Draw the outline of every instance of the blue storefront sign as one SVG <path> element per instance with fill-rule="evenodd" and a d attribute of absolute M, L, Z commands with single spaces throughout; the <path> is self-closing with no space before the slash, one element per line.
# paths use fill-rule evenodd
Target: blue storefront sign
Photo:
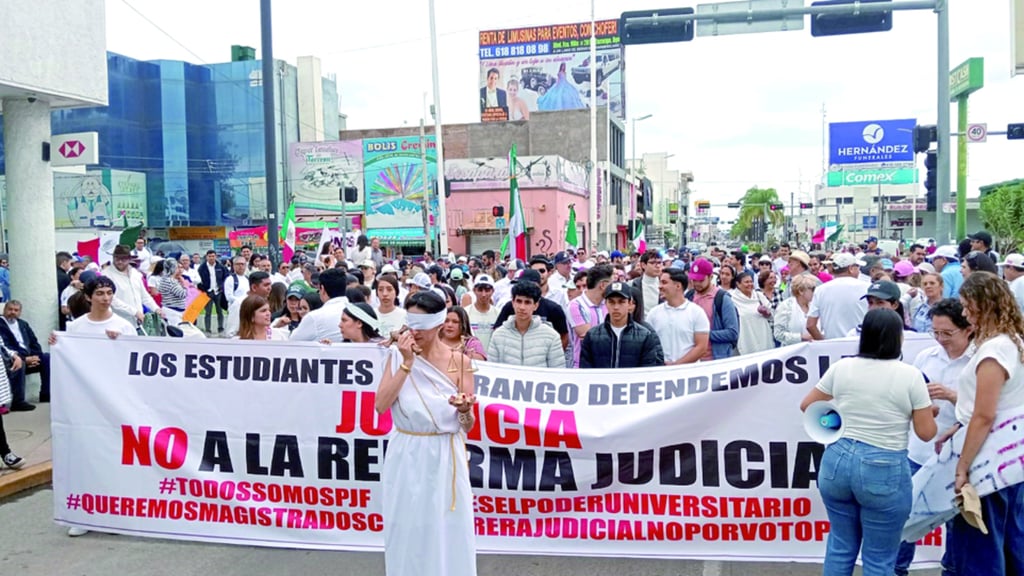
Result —
<path fill-rule="evenodd" d="M 877 215 L 872 215 L 868 216 L 862 216 L 862 227 L 865 229 L 877 229 L 878 225 L 878 219 Z"/>
<path fill-rule="evenodd" d="M 870 164 L 914 161 L 913 142 L 913 131 L 916 124 L 916 119 L 902 119 L 900 120 L 868 121 L 833 123 L 829 125 L 829 137 L 830 165 Z"/>

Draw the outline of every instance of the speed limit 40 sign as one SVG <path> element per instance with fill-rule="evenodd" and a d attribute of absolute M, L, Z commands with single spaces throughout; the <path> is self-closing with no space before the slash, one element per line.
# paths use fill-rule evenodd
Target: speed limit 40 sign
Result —
<path fill-rule="evenodd" d="M 983 123 L 978 123 L 976 124 L 970 124 L 967 129 L 966 135 L 969 143 L 984 143 L 987 139 L 987 124 Z"/>

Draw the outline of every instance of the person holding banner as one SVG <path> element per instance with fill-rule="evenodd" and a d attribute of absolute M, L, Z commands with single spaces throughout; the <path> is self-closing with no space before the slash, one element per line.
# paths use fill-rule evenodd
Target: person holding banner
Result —
<path fill-rule="evenodd" d="M 818 485 L 831 525 L 827 543 L 823 574 L 827 576 L 852 575 L 860 551 L 864 576 L 889 576 L 893 573 L 904 525 L 911 512 L 912 487 L 907 455 L 908 437 L 911 421 L 915 434 L 922 440 L 929 441 L 937 434 L 932 405 L 923 375 L 918 369 L 902 362 L 903 320 L 894 310 L 878 308 L 870 311 L 863 317 L 858 356 L 843 359 L 831 366 L 819 382 L 801 402 L 801 411 L 816 401 L 833 401 L 842 423 L 842 437 L 827 447 L 818 470 Z"/>
<path fill-rule="evenodd" d="M 393 429 L 382 471 L 385 554 L 386 571 L 389 576 L 476 576 L 473 500 L 469 478 L 464 432 L 473 427 L 474 381 L 472 359 L 441 344 L 438 334 L 448 314 L 439 296 L 427 290 L 411 295 L 407 304 L 407 325 L 390 349 L 376 397 L 376 411 L 382 414 L 390 410 Z"/>
<path fill-rule="evenodd" d="M 937 440 L 940 444 L 965 427 L 963 445 L 955 471 L 955 490 L 959 495 L 968 481 L 971 470 L 981 464 L 976 458 L 993 430 L 997 413 L 1024 408 L 1024 317 L 1006 283 L 992 273 L 976 271 L 966 278 L 960 290 L 965 315 L 975 330 L 976 352 L 961 373 L 957 388 L 956 417 L 958 423 Z M 957 574 L 1002 575 L 1021 574 L 1024 567 L 1024 484 L 1016 483 L 981 497 L 981 510 L 988 533 L 984 534 L 959 515 L 953 519 L 947 547 L 950 551 Z M 1007 454 L 999 472 L 1005 467 L 1020 466 Z M 1010 451 L 1010 445 L 998 452 Z M 1018 426 L 1016 438 L 1021 436 Z"/>

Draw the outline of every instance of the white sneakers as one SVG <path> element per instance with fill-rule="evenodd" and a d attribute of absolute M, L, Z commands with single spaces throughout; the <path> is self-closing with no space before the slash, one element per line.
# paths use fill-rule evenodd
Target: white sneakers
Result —
<path fill-rule="evenodd" d="M 76 537 L 84 535 L 89 533 L 89 530 L 83 528 L 77 527 L 70 527 L 67 532 L 69 537 Z"/>

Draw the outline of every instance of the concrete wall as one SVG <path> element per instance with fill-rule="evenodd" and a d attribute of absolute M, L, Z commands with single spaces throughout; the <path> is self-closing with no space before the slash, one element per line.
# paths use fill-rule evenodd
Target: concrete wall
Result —
<path fill-rule="evenodd" d="M 107 72 L 104 0 L 34 0 L 29 2 L 5 1 L 0 6 L 0 98 L 27 93 L 33 93 L 50 102 L 51 107 L 107 105 Z"/>

